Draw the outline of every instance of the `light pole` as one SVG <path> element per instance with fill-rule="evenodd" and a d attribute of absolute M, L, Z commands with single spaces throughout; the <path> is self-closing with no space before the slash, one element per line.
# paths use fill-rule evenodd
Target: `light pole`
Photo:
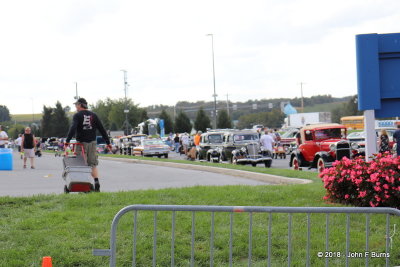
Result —
<path fill-rule="evenodd" d="M 217 127 L 217 109 L 216 96 L 217 98 L 215 83 L 215 72 L 214 59 L 214 55 L 213 34 L 207 34 L 207 36 L 211 36 L 212 44 L 212 59 L 213 73 L 213 77 L 214 95 L 213 93 L 214 101 L 214 114 L 213 128 L 216 129 Z"/>
<path fill-rule="evenodd" d="M 302 113 L 304 113 L 304 105 L 303 90 L 303 84 L 306 84 L 302 82 L 300 82 L 301 90 L 301 105 Z"/>
<path fill-rule="evenodd" d="M 124 108 L 125 118 L 124 124 L 125 128 L 125 135 L 129 135 L 129 129 L 130 125 L 128 120 L 128 116 L 129 110 L 127 106 L 127 89 L 128 85 L 127 78 L 127 71 L 125 70 L 121 70 L 124 74 L 124 83 L 125 101 L 125 110 Z"/>

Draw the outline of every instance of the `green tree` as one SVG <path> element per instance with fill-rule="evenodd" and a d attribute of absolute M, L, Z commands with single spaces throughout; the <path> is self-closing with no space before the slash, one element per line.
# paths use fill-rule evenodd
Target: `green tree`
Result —
<path fill-rule="evenodd" d="M 70 125 L 70 123 L 64 108 L 62 106 L 60 102 L 56 102 L 56 106 L 53 110 L 51 121 L 53 126 L 53 129 L 52 136 L 62 137 L 67 135 Z"/>
<path fill-rule="evenodd" d="M 203 107 L 199 107 L 201 108 L 198 110 L 194 124 L 194 128 L 198 131 L 201 131 L 206 132 L 207 130 L 207 128 L 211 128 L 211 124 L 210 119 L 206 114 L 203 109 Z"/>
<path fill-rule="evenodd" d="M 175 133 L 183 133 L 185 132 L 190 133 L 192 129 L 192 126 L 190 120 L 186 114 L 182 111 L 180 111 L 177 116 L 175 122 Z"/>
<path fill-rule="evenodd" d="M 111 129 L 109 128 L 118 129 L 125 129 L 125 124 L 124 124 L 126 116 L 124 111 L 129 110 L 128 114 L 127 114 L 129 125 L 134 128 L 140 123 L 144 121 L 144 118 L 147 119 L 147 114 L 144 109 L 140 108 L 131 101 L 129 98 L 125 104 L 125 99 L 121 98 L 116 100 L 112 100 L 108 98 L 104 101 L 99 101 L 92 107 L 92 111 L 96 113 L 102 121 L 106 129 Z"/>
<path fill-rule="evenodd" d="M 53 129 L 52 118 L 53 108 L 49 107 L 43 106 L 43 114 L 41 122 L 41 126 L 42 136 L 45 137 L 52 137 Z"/>
<path fill-rule="evenodd" d="M 331 117 L 332 122 L 340 123 L 340 121 L 341 117 L 348 116 L 352 116 L 361 115 L 364 113 L 363 112 L 358 110 L 357 98 L 356 94 L 349 99 L 347 103 L 342 104 L 341 106 L 336 108 L 332 110 Z"/>
<path fill-rule="evenodd" d="M 223 109 L 219 111 L 217 123 L 217 128 L 224 129 L 232 128 L 232 122 L 230 116 L 229 117 L 227 111 Z"/>
<path fill-rule="evenodd" d="M 0 105 L 0 122 L 4 122 L 12 120 L 11 119 L 10 113 L 8 107 L 4 105 Z"/>
<path fill-rule="evenodd" d="M 41 122 L 41 127 L 40 132 L 43 137 L 64 137 L 67 135 L 70 124 L 69 120 L 66 113 L 66 108 L 62 106 L 59 100 L 56 104 L 55 108 L 43 106 L 43 114 Z"/>
<path fill-rule="evenodd" d="M 20 124 L 17 124 L 13 125 L 9 128 L 7 133 L 9 137 L 10 138 L 14 139 L 18 138 L 18 135 L 24 133 L 25 126 Z"/>
<path fill-rule="evenodd" d="M 164 120 L 164 126 L 165 132 L 168 136 L 168 134 L 173 132 L 173 122 L 171 118 L 168 114 L 164 108 L 159 116 L 159 118 Z"/>

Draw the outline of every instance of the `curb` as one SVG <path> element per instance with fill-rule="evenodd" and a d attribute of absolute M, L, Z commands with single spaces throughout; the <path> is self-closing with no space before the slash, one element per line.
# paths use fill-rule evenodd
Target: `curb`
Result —
<path fill-rule="evenodd" d="M 291 184 L 305 184 L 312 183 L 311 180 L 296 178 L 289 178 L 281 176 L 245 171 L 214 167 L 180 163 L 155 161 L 135 159 L 120 158 L 98 157 L 104 160 L 118 161 L 123 162 L 152 165 L 168 167 L 186 169 L 202 171 L 210 172 L 238 177 L 266 182 L 274 185 Z"/>

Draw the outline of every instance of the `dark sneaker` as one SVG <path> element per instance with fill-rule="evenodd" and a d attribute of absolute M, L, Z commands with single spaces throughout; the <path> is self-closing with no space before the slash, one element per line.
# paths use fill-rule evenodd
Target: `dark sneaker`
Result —
<path fill-rule="evenodd" d="M 94 182 L 95 186 L 94 187 L 94 191 L 96 192 L 100 192 L 100 184 L 98 180 Z"/>

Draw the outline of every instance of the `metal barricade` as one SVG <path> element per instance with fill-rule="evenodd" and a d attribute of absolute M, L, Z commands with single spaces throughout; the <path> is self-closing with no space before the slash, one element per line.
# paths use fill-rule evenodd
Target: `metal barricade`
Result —
<path fill-rule="evenodd" d="M 386 223 L 384 227 L 385 234 L 382 241 L 385 245 L 385 252 L 377 255 L 384 258 L 385 266 L 389 266 L 390 260 L 390 254 L 389 247 L 392 238 L 390 232 L 390 215 L 400 216 L 400 211 L 392 208 L 324 207 L 272 207 L 250 206 L 204 206 L 182 205 L 131 205 L 122 209 L 115 215 L 111 227 L 110 249 L 93 249 L 93 255 L 98 256 L 110 256 L 110 267 L 116 266 L 117 258 L 117 226 L 122 216 L 129 212 L 133 212 L 133 252 L 132 267 L 137 265 L 138 220 L 138 211 L 154 211 L 153 223 L 152 266 L 156 266 L 157 250 L 157 213 L 166 211 L 172 213 L 171 220 L 171 240 L 170 265 L 175 267 L 176 221 L 176 212 L 191 212 L 190 262 L 189 266 L 195 266 L 195 237 L 196 213 L 203 212 L 211 213 L 211 224 L 209 244 L 210 248 L 209 257 L 209 265 L 214 266 L 215 213 L 230 213 L 229 221 L 226 225 L 227 228 L 229 223 L 229 250 L 229 266 L 233 266 L 233 214 L 238 213 L 248 213 L 248 238 L 247 265 L 252 267 L 253 237 L 253 214 L 266 213 L 266 229 L 267 233 L 266 237 L 265 262 L 262 266 L 272 266 L 271 259 L 273 257 L 272 234 L 272 214 L 288 214 L 287 229 L 287 265 L 292 267 L 293 239 L 293 218 L 294 214 L 304 214 L 306 219 L 305 230 L 305 247 L 306 253 L 304 263 L 301 265 L 311 266 L 311 256 L 317 256 L 323 258 L 325 266 L 329 266 L 330 261 L 333 261 L 335 257 L 345 257 L 345 266 L 349 266 L 350 261 L 354 258 L 363 258 L 365 266 L 369 266 L 371 258 L 375 252 L 370 252 L 371 218 L 371 214 L 378 214 L 385 215 Z M 351 216 L 357 214 L 365 214 L 365 230 L 364 241 L 365 243 L 364 252 L 355 252 L 350 249 L 350 222 Z M 345 223 L 343 230 L 345 233 L 345 251 L 339 252 L 330 251 L 330 235 L 331 223 L 330 221 L 332 214 L 343 214 Z M 325 214 L 324 222 L 319 222 L 325 224 L 324 237 L 325 248 L 316 255 L 311 255 L 311 214 Z M 335 267 L 338 264 L 333 263 Z M 376 231 L 375 227 L 372 232 Z"/>

